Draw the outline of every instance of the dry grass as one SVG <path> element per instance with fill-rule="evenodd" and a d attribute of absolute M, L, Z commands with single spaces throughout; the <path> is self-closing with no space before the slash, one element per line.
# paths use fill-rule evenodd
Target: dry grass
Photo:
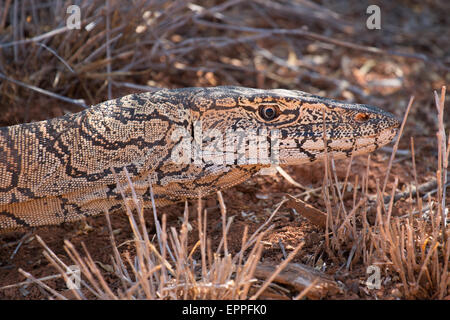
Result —
<path fill-rule="evenodd" d="M 394 217 L 392 212 L 397 190 L 399 178 L 395 175 L 390 197 L 385 197 L 382 190 L 386 187 L 397 147 L 413 100 L 408 105 L 399 135 L 389 162 L 384 184 L 377 181 L 377 193 L 375 198 L 367 193 L 370 167 L 370 155 L 367 160 L 367 170 L 360 179 L 356 178 L 351 187 L 353 194 L 353 205 L 347 209 L 343 200 L 348 183 L 348 174 L 342 185 L 337 180 L 333 158 L 328 160 L 324 177 L 323 192 L 328 215 L 326 239 L 326 249 L 331 259 L 348 270 L 354 265 L 362 262 L 365 267 L 378 266 L 384 270 L 383 279 L 398 279 L 396 287 L 400 293 L 396 296 L 408 299 L 441 299 L 450 297 L 450 237 L 448 209 L 445 198 L 446 194 L 447 175 L 450 140 L 446 143 L 445 127 L 443 120 L 445 93 L 443 86 L 440 99 L 436 94 L 437 117 L 439 122 L 438 141 L 438 160 L 436 176 L 438 189 L 435 198 L 428 197 L 428 204 L 424 206 L 419 191 L 414 199 L 410 192 L 408 200 L 410 205 L 407 215 Z M 368 221 L 367 214 L 371 212 L 377 212 L 374 224 Z M 344 252 L 350 252 L 346 259 L 340 255 Z M 414 151 L 412 142 L 412 154 L 414 160 Z"/>
<path fill-rule="evenodd" d="M 127 172 L 133 199 L 124 199 L 127 213 L 134 237 L 133 242 L 135 253 L 133 258 L 128 251 L 121 255 L 115 240 L 108 212 L 106 214 L 112 249 L 112 268 L 110 272 L 120 284 L 116 287 L 111 286 L 111 279 L 107 280 L 83 243 L 84 251 L 81 255 L 67 239 L 65 243 L 65 251 L 80 274 L 80 287 L 67 286 L 73 288 L 71 298 L 82 299 L 94 298 L 99 299 L 152 299 L 214 299 L 219 300 L 234 299 L 257 299 L 270 284 L 273 279 L 297 253 L 302 246 L 298 246 L 265 283 L 258 282 L 254 275 L 256 267 L 260 260 L 263 247 L 262 240 L 273 227 L 268 225 L 278 209 L 272 215 L 259 229 L 249 236 L 247 227 L 243 232 L 241 250 L 233 256 L 227 249 L 227 238 L 232 219 L 226 220 L 226 209 L 222 200 L 221 207 L 223 223 L 223 233 L 221 241 L 217 249 L 212 251 L 211 242 L 207 237 L 207 210 L 202 210 L 200 200 L 198 207 L 198 242 L 189 250 L 188 241 L 189 237 L 193 237 L 189 220 L 188 205 L 186 201 L 182 226 L 178 231 L 175 227 L 166 230 L 166 216 L 163 214 L 161 226 L 154 209 L 157 243 L 151 241 L 145 224 L 141 200 L 137 198 Z M 72 269 L 66 264 L 37 236 L 38 240 L 45 249 L 44 255 L 57 270 L 66 283 L 73 283 Z M 18 269 L 24 276 L 47 291 L 50 298 L 67 299 L 67 295 L 61 294 L 27 272 Z"/>

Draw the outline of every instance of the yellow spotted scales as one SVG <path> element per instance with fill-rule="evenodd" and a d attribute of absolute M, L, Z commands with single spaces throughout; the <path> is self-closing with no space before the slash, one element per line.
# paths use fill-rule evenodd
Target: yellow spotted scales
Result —
<path fill-rule="evenodd" d="M 204 196 L 240 183 L 272 164 L 299 164 L 323 159 L 326 150 L 336 158 L 370 152 L 390 142 L 396 135 L 399 124 L 392 114 L 371 106 L 341 102 L 294 90 L 265 90 L 237 87 L 163 89 L 155 92 L 130 95 L 101 103 L 81 112 L 49 120 L 0 128 L 0 232 L 77 220 L 83 217 L 121 210 L 123 202 L 117 182 L 124 186 L 126 195 L 132 191 L 127 187 L 124 169 L 128 171 L 137 194 L 146 206 L 151 206 L 151 183 L 157 207 L 185 199 Z M 224 152 L 201 153 L 204 145 L 209 144 Z M 266 150 L 255 149 L 249 142 L 256 132 L 255 138 Z M 230 148 L 226 141 L 235 143 L 235 149 Z M 208 139 L 207 131 L 215 132 Z"/>

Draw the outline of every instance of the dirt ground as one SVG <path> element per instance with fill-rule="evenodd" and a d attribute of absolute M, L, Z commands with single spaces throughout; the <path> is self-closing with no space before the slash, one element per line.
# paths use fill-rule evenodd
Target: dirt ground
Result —
<path fill-rule="evenodd" d="M 229 70 L 229 79 L 220 72 L 184 69 L 156 71 L 149 74 L 130 76 L 126 81 L 148 85 L 148 78 L 161 87 L 204 86 L 234 84 L 231 79 L 237 79 L 240 85 L 255 87 L 283 87 L 302 90 L 334 98 L 374 104 L 402 118 L 411 95 L 416 97 L 399 146 L 399 150 L 391 170 L 391 177 L 399 177 L 398 191 L 405 190 L 414 180 L 410 150 L 411 136 L 414 140 L 418 183 L 430 181 L 435 175 L 437 164 L 437 113 L 434 104 L 433 90 L 440 90 L 441 86 L 450 83 L 449 70 L 420 60 L 387 55 L 375 55 L 312 40 L 283 39 L 294 46 L 304 45 L 303 56 L 298 55 L 298 61 L 326 59 L 326 63 L 316 65 L 314 71 L 323 76 L 319 78 L 306 74 L 298 75 L 291 69 L 277 65 L 271 60 L 254 60 L 255 69 L 267 71 L 251 73 L 251 77 L 243 77 L 239 68 Z M 61 260 L 70 263 L 62 243 L 68 238 L 76 248 L 82 250 L 81 243 L 85 243 L 94 260 L 104 267 L 105 277 L 114 289 L 115 283 L 108 273 L 112 252 L 104 215 L 87 219 L 83 222 L 36 228 L 11 259 L 19 240 L 23 237 L 24 232 L 14 232 L 0 235 L 0 288 L 26 280 L 17 270 L 21 268 L 38 278 L 57 273 L 42 254 L 43 249 L 33 235 L 39 235 Z M 281 207 L 274 220 L 275 228 L 264 240 L 263 260 L 278 264 L 283 258 L 282 246 L 288 253 L 301 242 L 305 244 L 293 261 L 320 269 L 344 284 L 346 291 L 329 299 L 402 299 L 396 279 L 387 282 L 378 290 L 368 290 L 363 282 L 367 279 L 366 268 L 361 264 L 352 264 L 348 269 L 330 259 L 324 248 L 325 236 L 323 231 L 289 208 Z M 443 1 L 435 5 L 418 1 L 398 1 L 382 5 L 384 29 L 368 34 L 345 36 L 348 41 L 403 52 L 424 54 L 449 66 L 450 57 L 448 5 Z M 270 215 L 287 194 L 297 195 L 303 192 L 278 174 L 271 176 L 256 176 L 244 183 L 223 192 L 228 216 L 234 216 L 230 234 L 228 246 L 231 252 L 238 252 L 241 246 L 241 235 L 246 224 L 251 232 L 256 230 Z M 0 125 L 4 126 L 61 116 L 68 111 L 80 111 L 79 107 L 34 93 L 26 96 L 27 90 L 1 81 L 0 87 L 14 86 L 15 95 L 26 93 L 20 100 L 21 104 L 13 104 L 5 98 L 0 99 Z M 321 162 L 307 165 L 283 167 L 296 181 L 309 188 L 321 188 L 324 176 L 324 166 Z M 384 148 L 371 155 L 368 195 L 376 194 L 376 180 L 383 181 L 390 156 L 390 149 Z M 218 244 L 222 236 L 221 216 L 216 196 L 205 198 L 203 204 L 208 210 L 208 234 L 213 246 Z M 133 236 L 126 214 L 119 213 L 111 216 L 117 242 L 123 252 L 134 250 L 129 241 Z M 346 7 L 343 1 L 317 1 L 317 3 L 336 11 L 354 23 L 365 21 L 367 16 L 360 14 L 368 6 L 365 2 Z M 29 285 L 0 290 L 0 299 L 43 299 L 47 297 L 43 290 L 35 285 Z M 158 216 L 167 215 L 168 226 L 180 227 L 184 204 L 157 208 Z M 356 177 L 366 170 L 367 156 L 358 156 L 353 160 L 349 181 L 354 181 Z M 364 97 L 326 81 L 327 78 L 346 80 L 355 87 L 364 89 Z M 320 192 L 301 199 L 326 212 L 324 200 Z M 393 211 L 396 216 L 406 215 L 412 206 L 406 201 L 398 201 Z M 338 179 L 344 180 L 349 160 L 341 160 L 336 162 Z M 196 200 L 190 204 L 193 244 L 196 236 Z M 284 49 L 277 48 L 275 39 L 271 39 L 260 45 L 281 55 Z M 147 226 L 151 234 L 155 232 L 152 211 L 146 210 Z M 225 51 L 206 50 L 204 56 L 221 53 L 237 60 L 228 47 Z M 47 285 L 63 291 L 65 287 L 63 280 L 48 280 Z M 137 90 L 117 88 L 112 91 L 115 98 Z M 319 24 L 308 26 L 319 33 L 328 30 Z M 104 87 L 95 102 L 106 100 L 107 96 Z M 341 248 L 343 261 L 349 254 L 351 248 Z M 446 111 L 444 122 L 450 129 L 450 112 Z M 350 192 L 344 200 L 347 206 L 353 206 Z M 285 296 L 292 297 L 297 293 L 289 287 Z M 368 222 L 375 220 L 374 213 L 368 213 Z M 389 180 L 387 190 L 391 190 L 394 178 Z M 237 53 L 239 58 L 247 55 L 250 50 L 246 53 Z M 230 17 L 235 13 L 231 8 Z M 219 30 L 216 35 L 223 35 Z"/>

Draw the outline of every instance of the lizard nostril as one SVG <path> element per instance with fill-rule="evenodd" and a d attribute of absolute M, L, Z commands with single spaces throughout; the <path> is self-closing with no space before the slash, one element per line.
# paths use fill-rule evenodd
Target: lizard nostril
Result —
<path fill-rule="evenodd" d="M 367 122 L 365 121 L 369 120 L 369 115 L 364 113 L 357 113 L 355 116 L 355 121 L 360 122 Z"/>

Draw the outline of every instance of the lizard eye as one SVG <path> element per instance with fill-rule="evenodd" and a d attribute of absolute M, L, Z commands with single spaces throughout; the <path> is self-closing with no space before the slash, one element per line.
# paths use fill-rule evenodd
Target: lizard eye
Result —
<path fill-rule="evenodd" d="M 269 121 L 275 119 L 279 114 L 278 109 L 274 106 L 270 106 L 264 105 L 259 107 L 259 113 L 262 118 L 267 121 Z"/>
<path fill-rule="evenodd" d="M 355 121 L 360 122 L 367 122 L 365 121 L 369 120 L 369 115 L 362 113 L 357 113 L 355 116 Z"/>

